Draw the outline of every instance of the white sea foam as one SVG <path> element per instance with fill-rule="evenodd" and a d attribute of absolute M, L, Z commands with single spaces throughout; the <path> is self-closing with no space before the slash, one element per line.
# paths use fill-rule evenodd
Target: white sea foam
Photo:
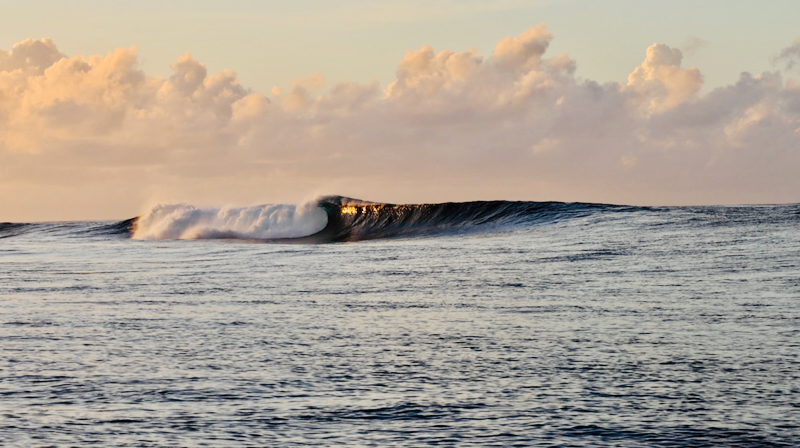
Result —
<path fill-rule="evenodd" d="M 238 208 L 212 208 L 202 209 L 186 204 L 176 204 L 158 205 L 139 218 L 132 238 L 149 240 L 164 239 L 240 238 L 266 239 L 293 238 L 311 235 L 323 229 L 327 223 L 327 213 L 319 207 L 315 201 L 302 205 L 292 205 L 288 204 L 266 205 Z"/>

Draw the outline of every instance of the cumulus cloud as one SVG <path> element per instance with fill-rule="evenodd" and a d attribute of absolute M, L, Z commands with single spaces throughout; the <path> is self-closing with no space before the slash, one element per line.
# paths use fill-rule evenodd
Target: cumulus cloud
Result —
<path fill-rule="evenodd" d="M 437 51 L 428 46 L 407 52 L 398 65 L 396 79 L 383 89 L 376 83 L 340 83 L 326 88 L 322 74 L 313 74 L 267 96 L 243 87 L 232 70 L 210 74 L 205 66 L 187 53 L 171 65 L 172 73 L 167 79 L 150 76 L 138 69 L 136 48 L 120 48 L 100 56 L 64 56 L 50 40 L 27 40 L 0 54 L 0 199 L 14 212 L 3 219 L 121 217 L 138 213 L 151 199 L 181 200 L 198 204 L 299 201 L 317 194 L 343 194 L 371 200 L 406 202 L 482 199 L 574 200 L 641 204 L 779 202 L 800 202 L 800 83 L 777 72 L 743 74 L 737 83 L 697 96 L 704 80 L 698 68 L 684 67 L 682 50 L 656 43 L 645 50 L 643 64 L 633 67 L 626 82 L 602 84 L 576 77 L 576 62 L 565 54 L 547 54 L 553 35 L 541 24 L 518 35 L 501 39 L 488 57 L 473 51 Z M 795 56 L 790 47 L 780 56 L 789 62 Z"/>
<path fill-rule="evenodd" d="M 629 75 L 627 87 L 637 91 L 635 101 L 641 102 L 648 113 L 661 112 L 675 107 L 694 97 L 702 85 L 702 81 L 699 70 L 695 68 L 688 69 L 680 68 L 683 56 L 680 50 L 661 44 L 654 44 L 648 48 L 645 61 Z"/>
<path fill-rule="evenodd" d="M 0 72 L 13 72 L 19 70 L 27 74 L 41 74 L 48 67 L 57 61 L 64 57 L 57 49 L 54 43 L 49 39 L 36 40 L 32 39 L 27 39 L 25 41 L 15 44 L 9 52 L 0 50 Z"/>

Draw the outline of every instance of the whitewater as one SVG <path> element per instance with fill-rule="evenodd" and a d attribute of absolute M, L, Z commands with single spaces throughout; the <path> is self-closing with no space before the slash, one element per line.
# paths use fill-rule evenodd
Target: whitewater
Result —
<path fill-rule="evenodd" d="M 329 195 L 307 203 L 212 208 L 181 204 L 160 204 L 136 217 L 114 222 L 0 223 L 0 446 L 453 446 L 796 446 L 800 429 L 800 205 L 644 207 L 580 203 L 492 201 L 432 204 L 390 204 Z"/>

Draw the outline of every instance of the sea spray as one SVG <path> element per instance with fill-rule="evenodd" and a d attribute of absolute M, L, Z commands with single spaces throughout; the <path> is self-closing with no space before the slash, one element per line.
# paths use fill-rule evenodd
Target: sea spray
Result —
<path fill-rule="evenodd" d="M 272 239 L 297 238 L 313 234 L 323 229 L 327 223 L 327 213 L 317 206 L 317 201 L 300 205 L 284 204 L 264 205 L 236 208 L 199 208 L 186 204 L 166 204 L 157 205 L 137 220 L 134 227 L 133 238 L 146 240 L 161 239 L 247 238 L 254 239 Z"/>

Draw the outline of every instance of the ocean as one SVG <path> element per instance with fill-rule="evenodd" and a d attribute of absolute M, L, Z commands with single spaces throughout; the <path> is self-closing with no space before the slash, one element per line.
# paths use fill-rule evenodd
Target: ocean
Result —
<path fill-rule="evenodd" d="M 141 217 L 120 222 L 0 223 L 0 445 L 9 447 L 354 446 L 799 446 L 800 424 L 800 205 L 687 207 L 635 207 L 577 203 L 483 202 L 394 206 L 331 196 L 309 204 L 207 209 L 183 205 L 161 205 Z"/>

